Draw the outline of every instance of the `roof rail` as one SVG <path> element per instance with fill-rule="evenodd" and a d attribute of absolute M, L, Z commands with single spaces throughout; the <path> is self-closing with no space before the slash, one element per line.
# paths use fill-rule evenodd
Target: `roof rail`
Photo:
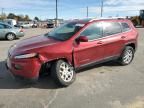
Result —
<path fill-rule="evenodd" d="M 119 20 L 126 19 L 125 17 L 111 17 L 109 18 L 101 17 L 99 18 L 95 18 L 90 20 L 89 22 L 95 21 L 98 20 L 103 20 L 104 18 L 104 20 L 117 19 Z"/>

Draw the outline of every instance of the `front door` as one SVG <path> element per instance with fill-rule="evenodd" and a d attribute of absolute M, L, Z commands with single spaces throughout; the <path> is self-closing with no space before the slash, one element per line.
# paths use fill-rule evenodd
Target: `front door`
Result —
<path fill-rule="evenodd" d="M 95 62 L 103 59 L 103 53 L 104 51 L 103 46 L 100 40 L 99 42 L 99 39 L 102 38 L 102 24 L 100 22 L 96 22 L 94 23 L 93 23 L 87 26 L 85 30 L 79 34 L 81 35 L 79 36 L 86 36 L 88 38 L 88 42 L 84 42 L 76 43 L 75 41 L 74 48 L 74 57 L 75 65 L 76 67 L 80 67 L 80 66 L 88 64 L 93 63 Z"/>

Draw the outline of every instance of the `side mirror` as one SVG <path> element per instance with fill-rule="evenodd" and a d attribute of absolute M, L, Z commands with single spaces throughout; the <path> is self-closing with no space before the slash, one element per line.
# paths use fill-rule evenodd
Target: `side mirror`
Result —
<path fill-rule="evenodd" d="M 80 36 L 79 39 L 80 42 L 88 42 L 88 38 L 85 36 Z"/>

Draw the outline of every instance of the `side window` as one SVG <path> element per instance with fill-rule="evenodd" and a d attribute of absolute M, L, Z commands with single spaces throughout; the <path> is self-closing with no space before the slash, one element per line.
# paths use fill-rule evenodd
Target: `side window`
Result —
<path fill-rule="evenodd" d="M 122 32 L 121 27 L 121 25 L 119 23 L 115 22 L 103 22 L 103 36 L 107 36 L 112 35 L 119 33 L 121 33 Z"/>
<path fill-rule="evenodd" d="M 7 29 L 12 28 L 12 27 L 8 25 L 4 25 L 4 28 Z"/>
<path fill-rule="evenodd" d="M 124 32 L 129 31 L 130 30 L 130 26 L 126 23 L 121 23 L 123 31 Z"/>
<path fill-rule="evenodd" d="M 6 22 L 10 25 L 12 25 L 12 23 L 10 21 Z"/>
<path fill-rule="evenodd" d="M 4 29 L 5 28 L 3 24 L 0 24 L 0 29 Z"/>
<path fill-rule="evenodd" d="M 102 24 L 100 23 L 94 23 L 92 24 L 85 29 L 80 35 L 81 36 L 87 36 L 88 40 L 92 40 L 97 39 L 102 37 Z"/>

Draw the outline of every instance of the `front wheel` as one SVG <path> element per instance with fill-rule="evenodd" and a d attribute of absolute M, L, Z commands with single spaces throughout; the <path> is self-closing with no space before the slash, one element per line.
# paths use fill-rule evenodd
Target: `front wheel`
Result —
<path fill-rule="evenodd" d="M 61 86 L 68 86 L 74 82 L 76 77 L 76 75 L 74 69 L 70 64 L 63 60 L 59 60 L 55 62 L 52 66 L 51 70 L 51 74 L 57 84 Z"/>
<path fill-rule="evenodd" d="M 134 57 L 134 51 L 133 47 L 130 46 L 126 46 L 123 52 L 122 53 L 121 58 L 120 56 L 119 63 L 122 65 L 127 65 L 131 63 Z"/>

